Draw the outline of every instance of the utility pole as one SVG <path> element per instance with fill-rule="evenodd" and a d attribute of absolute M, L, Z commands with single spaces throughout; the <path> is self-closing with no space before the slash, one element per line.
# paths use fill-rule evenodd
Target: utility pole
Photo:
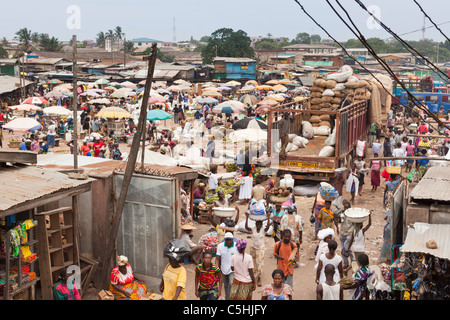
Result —
<path fill-rule="evenodd" d="M 98 276 L 95 284 L 97 288 L 104 287 L 110 274 L 110 265 L 113 254 L 115 242 L 119 228 L 123 210 L 130 183 L 135 170 L 136 160 L 143 134 L 146 128 L 146 123 L 148 100 L 153 79 L 153 75 L 157 56 L 157 44 L 153 42 L 152 47 L 151 54 L 143 58 L 144 60 L 148 60 L 148 70 L 144 92 L 136 133 L 134 134 L 131 147 L 119 196 L 109 236 L 106 240 L 106 245 L 103 256 L 100 262 Z"/>
<path fill-rule="evenodd" d="M 72 68 L 73 78 L 73 96 L 72 100 L 73 112 L 73 131 L 72 135 L 73 145 L 74 165 L 74 169 L 77 170 L 78 168 L 78 131 L 77 124 L 78 126 L 77 115 L 78 104 L 77 91 L 77 38 L 74 34 L 72 39 L 73 51 L 73 64 Z"/>
<path fill-rule="evenodd" d="M 124 36 L 123 44 L 124 52 L 124 61 L 123 66 L 124 64 L 124 68 L 125 70 L 126 62 L 126 42 L 125 33 Z"/>

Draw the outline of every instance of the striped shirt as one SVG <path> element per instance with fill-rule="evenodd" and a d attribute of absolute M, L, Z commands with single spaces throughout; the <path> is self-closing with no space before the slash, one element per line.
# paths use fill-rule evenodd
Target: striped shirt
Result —
<path fill-rule="evenodd" d="M 210 269 L 206 269 L 203 265 L 204 264 L 200 264 L 196 267 L 196 271 L 199 282 L 199 289 L 206 290 L 214 289 L 218 288 L 219 278 L 220 268 L 212 264 L 211 263 Z"/>

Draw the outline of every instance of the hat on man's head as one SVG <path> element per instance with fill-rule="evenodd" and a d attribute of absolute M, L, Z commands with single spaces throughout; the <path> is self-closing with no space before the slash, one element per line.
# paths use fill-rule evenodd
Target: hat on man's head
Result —
<path fill-rule="evenodd" d="M 224 238 L 225 239 L 233 239 L 234 237 L 234 235 L 230 232 L 226 232 Z"/>

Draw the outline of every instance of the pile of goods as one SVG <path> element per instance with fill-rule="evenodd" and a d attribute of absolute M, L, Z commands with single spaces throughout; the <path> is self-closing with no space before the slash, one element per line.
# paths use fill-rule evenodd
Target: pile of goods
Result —
<path fill-rule="evenodd" d="M 288 198 L 290 194 L 290 191 L 286 188 L 288 187 L 273 187 L 269 192 L 269 197 L 272 202 L 277 203 L 281 203 L 285 202 Z"/>
<path fill-rule="evenodd" d="M 339 195 L 339 192 L 331 185 L 327 183 L 322 182 L 320 187 L 319 190 L 321 197 L 326 201 L 332 201 L 336 199 Z"/>
<path fill-rule="evenodd" d="M 249 207 L 249 217 L 251 220 L 258 221 L 262 221 L 267 219 L 265 202 L 264 200 L 260 200 L 258 201 L 252 200 L 252 202 Z"/>
<path fill-rule="evenodd" d="M 372 88 L 371 82 L 362 79 L 358 76 L 353 74 L 353 69 L 345 64 L 337 73 L 331 73 L 323 77 L 317 77 L 314 82 L 312 87 L 310 96 L 311 100 L 311 110 L 327 110 L 329 111 L 336 110 L 345 99 L 351 103 L 358 101 L 366 100 L 370 99 Z M 331 127 L 329 115 L 313 115 L 308 121 L 315 127 L 326 126 Z"/>
<path fill-rule="evenodd" d="M 211 252 L 214 256 L 217 250 L 218 242 L 218 236 L 216 232 L 211 232 L 206 234 L 205 234 L 199 239 L 198 244 L 201 245 L 203 252 Z"/>
<path fill-rule="evenodd" d="M 348 289 L 352 287 L 355 283 L 355 281 L 351 278 L 347 277 L 343 277 L 338 283 L 342 286 L 343 289 Z"/>

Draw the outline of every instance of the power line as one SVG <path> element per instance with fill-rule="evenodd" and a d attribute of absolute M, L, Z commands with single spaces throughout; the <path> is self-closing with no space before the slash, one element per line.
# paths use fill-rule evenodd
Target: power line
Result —
<path fill-rule="evenodd" d="M 384 85 L 375 75 L 356 59 L 349 53 L 348 52 L 344 46 L 339 42 L 323 27 L 313 18 L 297 0 L 294 1 L 300 6 L 300 7 L 307 16 L 320 28 L 327 34 L 327 36 L 340 46 L 343 51 L 363 69 L 371 75 L 378 82 L 388 95 L 389 95 L 394 98 L 396 98 Z M 414 111 L 410 107 L 405 105 L 401 102 L 399 101 L 400 105 L 402 105 L 405 109 L 410 108 L 413 113 Z"/>
<path fill-rule="evenodd" d="M 426 29 L 433 28 L 433 26 L 429 26 L 424 28 L 418 29 L 404 33 L 398 35 L 401 36 L 402 36 L 418 32 L 424 30 L 422 29 Z M 450 23 L 450 21 L 445 21 L 447 22 L 443 22 L 436 25 L 442 25 Z"/>
<path fill-rule="evenodd" d="M 436 66 L 424 56 L 409 44 L 406 42 L 382 22 L 367 9 L 363 3 L 359 0 L 355 0 L 356 3 L 360 5 L 362 9 L 363 9 L 378 23 L 389 33 L 397 40 L 402 44 L 405 49 L 406 49 L 417 58 L 417 55 L 414 54 L 414 52 L 418 54 L 422 59 L 431 65 L 434 69 L 434 71 L 441 73 L 446 79 L 449 79 L 448 75 Z M 343 8 L 337 0 L 337 2 L 340 7 L 344 10 Z M 349 19 L 351 18 L 347 15 Z M 431 66 L 430 69 L 432 69 Z"/>
<path fill-rule="evenodd" d="M 436 24 L 428 15 L 423 9 L 419 3 L 415 0 L 413 0 L 419 8 L 421 11 L 428 19 L 441 34 L 450 42 L 450 40 L 442 31 Z"/>
<path fill-rule="evenodd" d="M 357 32 L 357 34 L 341 16 L 331 4 L 328 0 L 326 1 L 335 13 L 343 22 L 349 29 L 363 44 L 369 51 L 373 56 L 383 67 L 391 76 L 392 78 L 398 82 L 408 95 L 412 101 L 417 101 L 417 107 L 422 110 L 426 113 L 438 123 L 445 126 L 438 117 L 426 108 L 423 107 L 421 102 L 417 100 L 417 98 L 413 95 L 410 92 L 403 83 L 398 78 L 392 70 L 386 63 L 385 61 L 378 57 L 378 56 L 373 49 L 367 42 L 365 38 L 359 30 L 351 18 L 346 9 L 342 6 L 338 0 L 335 0 L 338 5 L 339 5 L 346 15 Z"/>

